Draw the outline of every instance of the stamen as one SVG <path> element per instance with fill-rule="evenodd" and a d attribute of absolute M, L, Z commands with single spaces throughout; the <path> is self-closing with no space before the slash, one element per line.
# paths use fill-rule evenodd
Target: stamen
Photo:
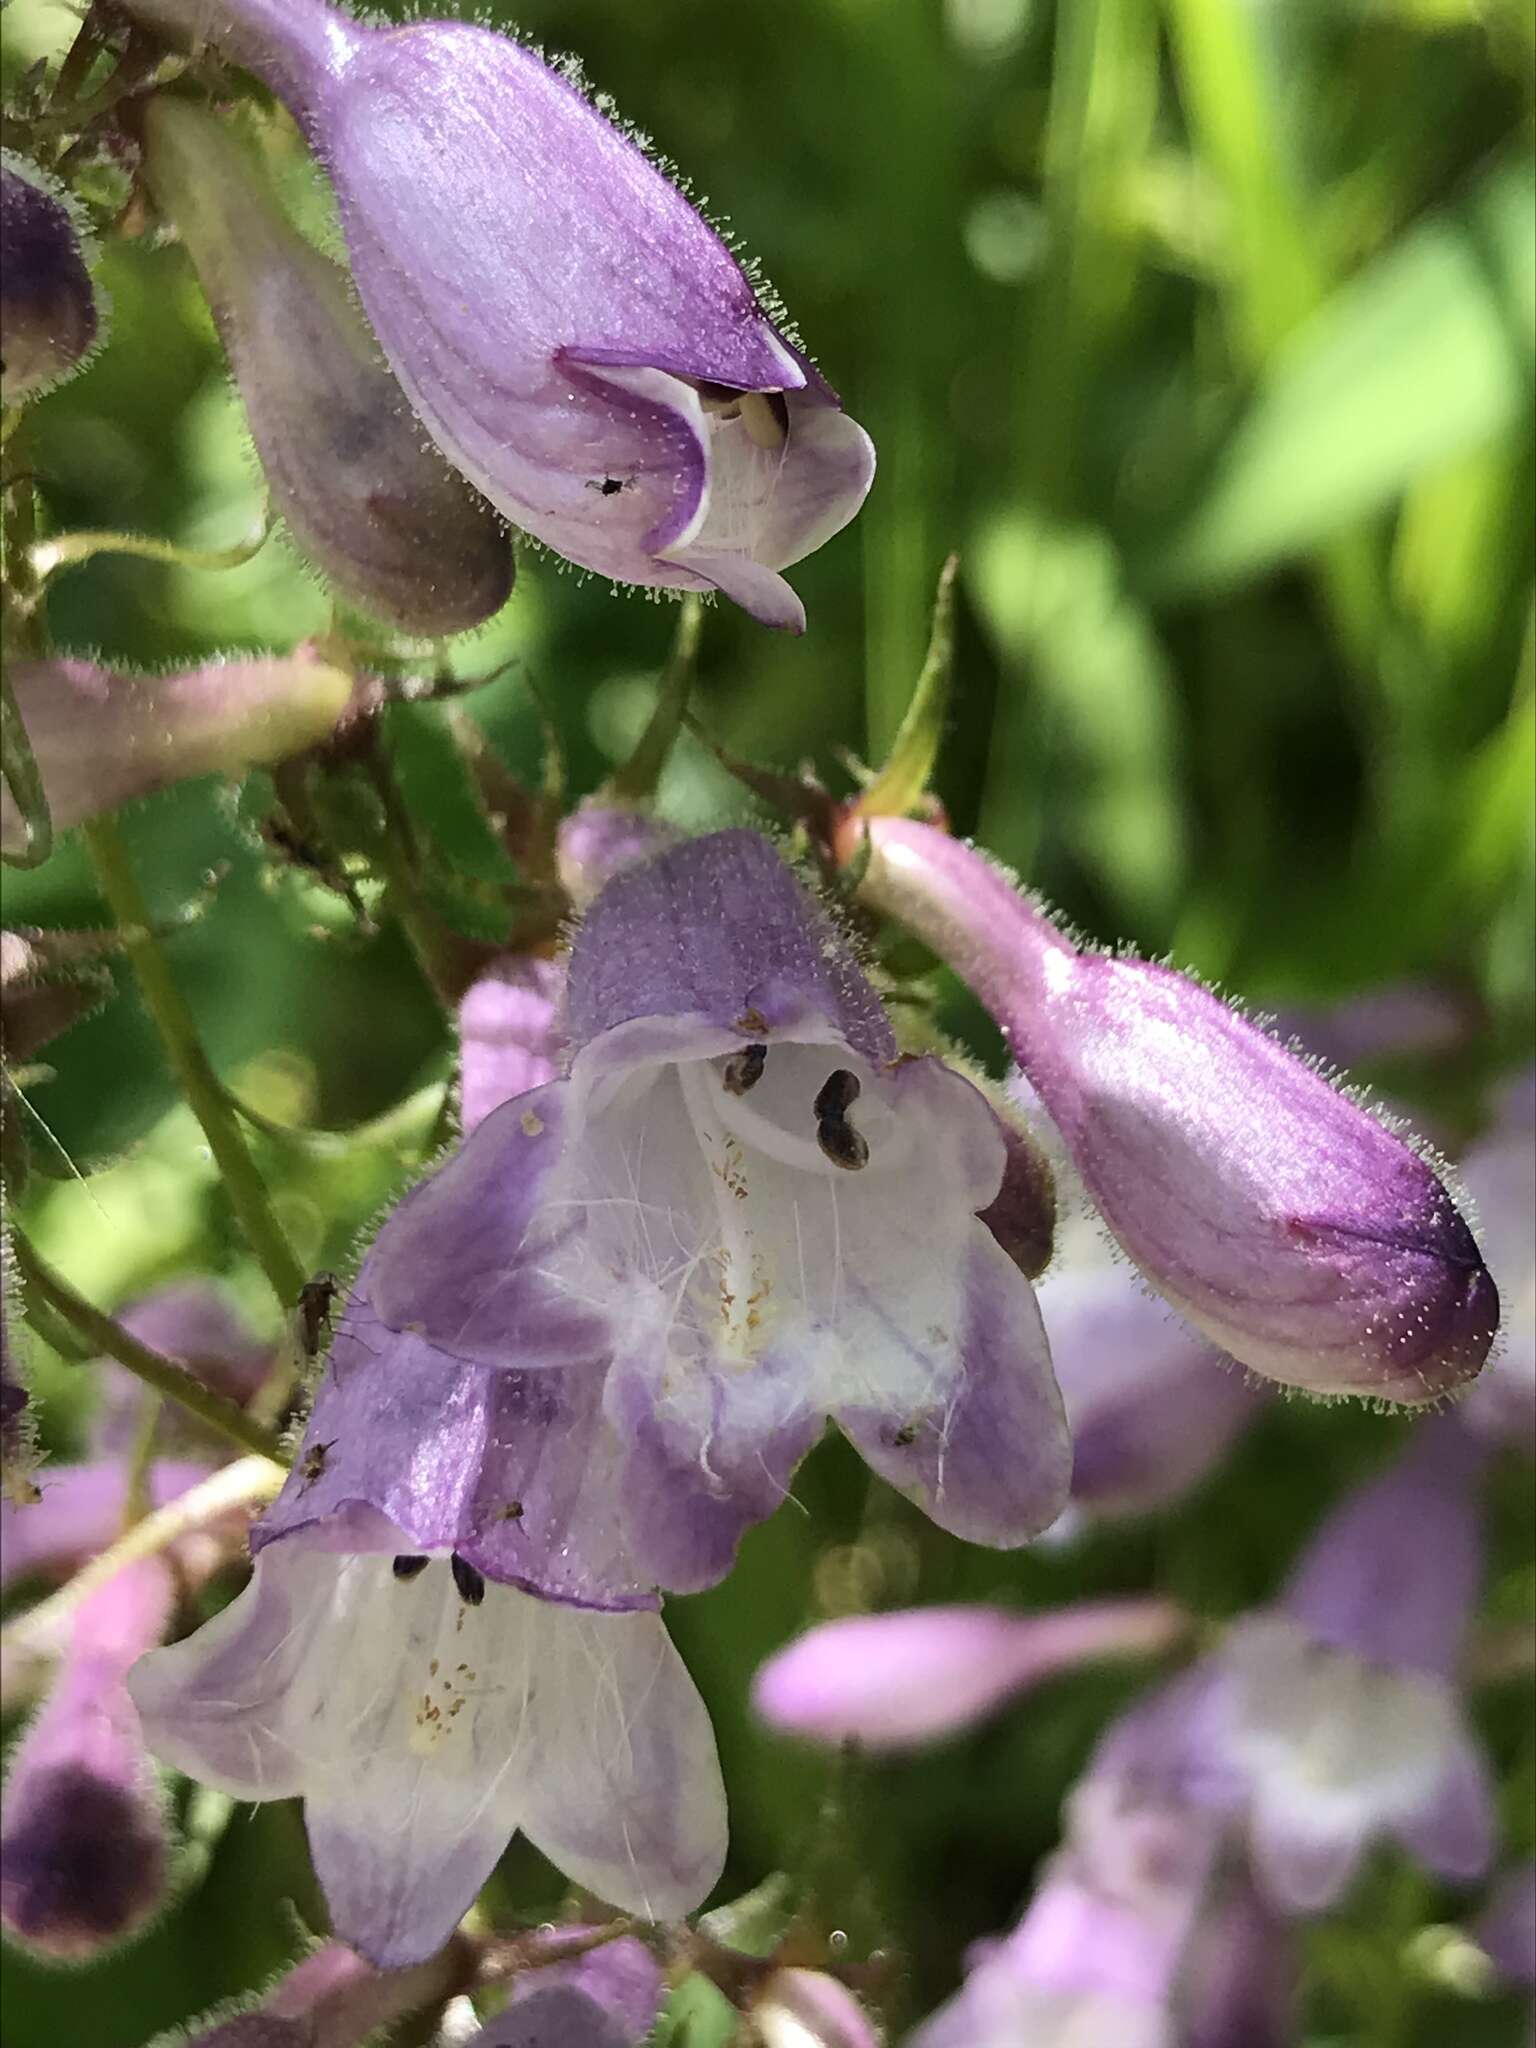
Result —
<path fill-rule="evenodd" d="M 397 1555 L 392 1561 L 392 1571 L 395 1578 L 401 1581 L 409 1581 L 414 1579 L 428 1566 L 429 1558 L 422 1555 Z"/>
<path fill-rule="evenodd" d="M 482 1574 L 455 1552 L 450 1555 L 450 1565 L 454 1583 L 462 1600 L 469 1606 L 479 1607 L 485 1597 L 486 1583 Z"/>
<path fill-rule="evenodd" d="M 861 1084 L 857 1076 L 849 1070 L 839 1069 L 833 1071 L 816 1096 L 813 1107 L 817 1121 L 835 1121 L 843 1119 L 861 1093 Z"/>
<path fill-rule="evenodd" d="M 748 392 L 741 395 L 740 416 L 749 438 L 760 448 L 771 452 L 783 448 L 788 436 L 788 413 L 786 401 L 781 393 Z"/>
<path fill-rule="evenodd" d="M 850 1171 L 862 1169 L 869 1161 L 869 1148 L 866 1140 L 847 1120 L 847 1112 L 861 1092 L 861 1082 L 850 1070 L 838 1069 L 833 1072 L 817 1094 L 813 1105 L 817 1121 L 817 1140 L 823 1154 L 836 1165 Z"/>
<path fill-rule="evenodd" d="M 765 1044 L 752 1043 L 727 1059 L 721 1073 L 721 1083 L 727 1093 L 738 1097 L 744 1095 L 759 1081 L 765 1068 L 767 1049 Z"/>

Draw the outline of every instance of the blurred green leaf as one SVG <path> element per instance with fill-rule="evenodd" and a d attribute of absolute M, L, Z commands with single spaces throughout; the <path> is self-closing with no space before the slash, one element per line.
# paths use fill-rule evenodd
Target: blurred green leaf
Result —
<path fill-rule="evenodd" d="M 1415 478 L 1518 426 L 1530 409 L 1536 321 L 1536 187 L 1530 162 L 1500 164 L 1459 204 L 1423 221 L 1332 295 L 1275 360 L 1260 392 L 1217 459 L 1210 483 L 1190 517 L 1143 565 L 1147 582 L 1161 594 L 1214 589 L 1317 546 L 1357 521 L 1392 504 Z"/>

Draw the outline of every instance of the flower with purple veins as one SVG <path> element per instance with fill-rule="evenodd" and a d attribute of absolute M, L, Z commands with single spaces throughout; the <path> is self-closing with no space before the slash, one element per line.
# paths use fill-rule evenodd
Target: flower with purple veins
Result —
<path fill-rule="evenodd" d="M 1462 1704 L 1456 1673 L 1463 1640 L 1477 1600 L 1482 1562 L 1480 1483 L 1487 1452 L 1450 1416 L 1422 1423 L 1407 1451 L 1386 1473 L 1347 1496 L 1308 1545 L 1275 1609 L 1237 1622 L 1209 1664 L 1217 1685 L 1215 1746 L 1241 1789 L 1238 1803 L 1257 1881 L 1276 1905 L 1294 1914 L 1320 1911 L 1342 1895 L 1371 1840 L 1394 1834 L 1415 1859 L 1447 1879 L 1469 1881 L 1483 1873 L 1492 1856 L 1494 1819 L 1488 1764 Z"/>
<path fill-rule="evenodd" d="M 175 1767 L 242 1800 L 304 1797 L 311 1853 L 339 1935 L 380 1967 L 402 1967 L 435 1953 L 470 1906 L 514 1832 L 520 1830 L 573 1880 L 622 1908 L 659 1918 L 679 1917 L 701 1903 L 723 1866 L 725 1803 L 709 1718 L 655 1612 L 599 1613 L 539 1599 L 487 1578 L 458 1554 L 352 1550 L 344 1516 L 262 1546 L 247 1590 L 189 1639 L 141 1658 L 129 1682 L 150 1746 Z"/>
<path fill-rule="evenodd" d="M 459 21 L 372 28 L 313 0 L 133 0 L 142 20 L 224 46 L 285 98 L 332 177 L 360 299 L 397 377 L 442 453 L 511 521 L 571 561 L 624 583 L 683 590 L 719 590 L 767 625 L 803 631 L 803 606 L 779 573 L 823 544 L 856 514 L 873 479 L 874 449 L 801 350 L 784 338 L 728 245 L 643 149 L 562 73 L 507 37 Z"/>
<path fill-rule="evenodd" d="M 689 843 L 616 877 L 593 903 L 571 953 L 565 1024 L 573 1054 L 570 1074 L 495 1111 L 438 1175 L 410 1194 L 387 1223 L 369 1260 L 368 1297 L 382 1324 L 462 1360 L 534 1379 L 551 1369 L 596 1386 L 616 1444 L 618 1501 L 629 1553 L 654 1584 L 690 1591 L 724 1576 L 744 1527 L 774 1510 L 830 1414 L 878 1472 L 913 1495 L 939 1524 L 972 1541 L 1015 1546 L 1052 1521 L 1066 1499 L 1070 1451 L 1029 1282 L 981 1219 L 1002 1188 L 1010 1154 L 996 1115 L 978 1089 L 935 1057 L 899 1058 L 878 998 L 842 940 L 766 840 L 735 830 Z"/>
<path fill-rule="evenodd" d="M 860 891 L 873 906 L 903 921 L 969 982 L 1000 1023 L 1014 1056 L 1045 1107 L 1104 1222 L 1150 1283 L 1219 1348 L 1266 1377 L 1321 1393 L 1362 1393 L 1411 1404 L 1429 1403 L 1472 1378 L 1485 1360 L 1499 1322 L 1498 1295 L 1470 1230 L 1427 1159 L 1309 1066 L 1193 980 L 1162 965 L 1081 949 L 983 855 L 928 824 L 885 816 L 853 820 L 839 838 L 839 857 L 852 859 L 867 832 L 870 852 Z"/>

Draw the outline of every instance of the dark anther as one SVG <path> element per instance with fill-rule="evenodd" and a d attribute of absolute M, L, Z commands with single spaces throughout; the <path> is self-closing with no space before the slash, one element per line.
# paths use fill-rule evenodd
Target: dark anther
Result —
<path fill-rule="evenodd" d="M 859 1132 L 843 1118 L 821 1120 L 817 1128 L 818 1143 L 825 1156 L 837 1166 L 852 1171 L 862 1169 L 868 1163 L 869 1151 L 867 1142 Z"/>
<path fill-rule="evenodd" d="M 450 1564 L 454 1583 L 463 1601 L 469 1606 L 478 1606 L 484 1599 L 486 1586 L 483 1574 L 456 1553 L 451 1553 Z"/>
<path fill-rule="evenodd" d="M 392 1561 L 392 1573 L 397 1580 L 406 1581 L 414 1579 L 428 1566 L 429 1558 L 421 1555 L 398 1555 Z"/>
<path fill-rule="evenodd" d="M 767 1054 L 767 1045 L 754 1043 L 747 1045 L 727 1059 L 721 1074 L 722 1085 L 727 1092 L 736 1096 L 743 1095 L 756 1085 L 764 1070 Z"/>
<path fill-rule="evenodd" d="M 818 1122 L 842 1120 L 861 1093 L 861 1085 L 857 1076 L 850 1071 L 840 1069 L 833 1071 L 815 1098 L 814 1112 Z"/>

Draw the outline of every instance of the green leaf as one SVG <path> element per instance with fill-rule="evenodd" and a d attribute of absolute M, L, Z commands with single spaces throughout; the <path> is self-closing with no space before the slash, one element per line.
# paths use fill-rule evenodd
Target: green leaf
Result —
<path fill-rule="evenodd" d="M 1209 487 L 1188 520 L 1150 558 L 1145 572 L 1160 594 L 1227 584 L 1316 546 L 1393 503 L 1416 478 L 1513 429 L 1531 405 L 1531 351 L 1536 334 L 1536 186 L 1529 160 L 1496 166 L 1461 203 L 1424 220 L 1333 294 L 1278 355 L 1257 398 L 1218 458 Z"/>

